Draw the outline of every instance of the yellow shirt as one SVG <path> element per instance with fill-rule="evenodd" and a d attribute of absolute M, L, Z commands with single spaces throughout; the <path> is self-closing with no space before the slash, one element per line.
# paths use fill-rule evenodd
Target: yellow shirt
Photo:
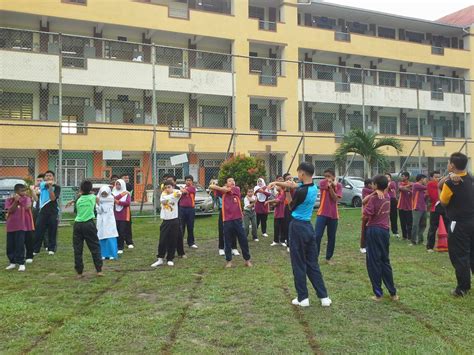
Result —
<path fill-rule="evenodd" d="M 453 193 L 450 187 L 445 183 L 444 182 L 441 193 L 439 198 L 441 203 L 444 205 L 448 205 L 453 195 Z M 465 172 L 457 175 L 461 177 L 462 177 L 467 175 L 467 173 Z"/>

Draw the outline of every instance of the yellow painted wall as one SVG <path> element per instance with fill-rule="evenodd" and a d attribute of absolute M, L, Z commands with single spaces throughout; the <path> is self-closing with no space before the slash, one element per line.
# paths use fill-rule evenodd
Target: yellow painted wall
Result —
<path fill-rule="evenodd" d="M 285 23 L 278 23 L 277 32 L 259 31 L 257 20 L 248 18 L 248 0 L 234 0 L 234 15 L 223 15 L 191 10 L 189 20 L 168 18 L 168 7 L 129 0 L 88 0 L 87 6 L 62 3 L 61 0 L 16 0 L 0 2 L 0 10 L 67 19 L 134 27 L 138 29 L 157 29 L 171 32 L 186 33 L 233 40 L 233 54 L 247 56 L 249 52 L 249 41 L 271 43 L 285 45 L 285 59 L 298 61 L 298 48 L 319 49 L 327 51 L 380 58 L 474 70 L 474 58 L 472 52 L 446 48 L 444 56 L 431 55 L 431 46 L 353 34 L 350 43 L 334 41 L 334 31 L 298 26 L 296 0 L 284 1 Z M 285 77 L 278 77 L 278 85 L 274 87 L 258 85 L 258 75 L 249 74 L 248 58 L 235 59 L 236 131 L 249 132 L 249 102 L 251 96 L 258 97 L 278 98 L 284 100 L 284 132 L 296 134 L 298 130 L 297 64 L 285 63 Z M 127 150 L 149 151 L 151 141 L 151 132 L 118 131 L 111 136 L 108 131 L 90 129 L 86 136 L 65 136 L 63 144 L 74 150 L 107 149 L 121 149 L 123 142 L 127 142 Z M 211 139 L 200 139 L 201 135 L 194 134 L 188 139 L 170 139 L 166 133 L 159 133 L 157 143 L 158 151 L 185 151 L 190 144 L 194 144 L 195 152 L 224 152 L 227 148 L 230 137 L 213 135 Z M 38 135 L 17 138 L 15 127 L 0 127 L 0 148 L 22 148 L 26 146 L 57 150 L 57 137 L 53 129 L 38 128 Z M 237 152 L 267 151 L 269 144 L 273 151 L 293 153 L 299 140 L 295 138 L 281 138 L 276 142 L 260 141 L 255 137 L 238 137 L 237 142 Z M 332 154 L 337 146 L 332 137 L 319 140 L 317 144 L 313 144 L 314 139 L 308 140 L 305 146 L 307 154 Z M 462 139 L 455 143 L 448 143 L 443 147 L 434 147 L 429 143 L 422 143 L 425 156 L 442 156 L 461 147 Z M 403 156 L 409 153 L 411 145 L 407 143 Z M 472 100 L 471 112 L 474 112 L 474 100 Z M 474 148 L 470 145 L 470 154 L 474 154 Z M 472 123 L 470 132 L 474 132 Z M 15 141 L 10 139 L 15 134 Z M 474 92 L 473 84 L 470 92 Z"/>

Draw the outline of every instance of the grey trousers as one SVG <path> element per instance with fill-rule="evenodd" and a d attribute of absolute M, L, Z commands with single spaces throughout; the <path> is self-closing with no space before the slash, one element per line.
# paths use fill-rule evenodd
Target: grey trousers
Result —
<path fill-rule="evenodd" d="M 424 211 L 413 210 L 412 212 L 413 218 L 413 223 L 412 227 L 411 240 L 413 244 L 419 244 L 423 243 L 424 239 L 423 235 L 426 228 L 427 223 L 426 216 L 427 218 L 427 213 L 428 212 Z"/>
<path fill-rule="evenodd" d="M 243 222 L 245 235 L 248 237 L 249 233 L 249 227 L 251 224 L 252 236 L 253 239 L 257 239 L 257 226 L 256 215 L 255 211 L 251 211 L 247 210 L 244 209 L 244 213 Z"/>

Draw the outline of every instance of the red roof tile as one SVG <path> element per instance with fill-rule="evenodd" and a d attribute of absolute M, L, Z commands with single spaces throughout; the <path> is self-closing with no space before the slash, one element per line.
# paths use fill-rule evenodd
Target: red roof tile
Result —
<path fill-rule="evenodd" d="M 447 24 L 462 26 L 469 26 L 474 24 L 474 5 L 470 6 L 436 20 L 436 22 Z"/>

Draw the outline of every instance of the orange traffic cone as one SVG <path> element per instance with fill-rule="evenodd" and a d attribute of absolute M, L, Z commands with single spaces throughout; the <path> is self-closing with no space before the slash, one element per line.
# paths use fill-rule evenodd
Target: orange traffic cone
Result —
<path fill-rule="evenodd" d="M 437 244 L 435 250 L 439 252 L 444 252 L 448 251 L 448 247 L 447 238 L 448 234 L 444 222 L 444 220 L 441 215 L 440 218 L 437 234 L 438 236 Z"/>

